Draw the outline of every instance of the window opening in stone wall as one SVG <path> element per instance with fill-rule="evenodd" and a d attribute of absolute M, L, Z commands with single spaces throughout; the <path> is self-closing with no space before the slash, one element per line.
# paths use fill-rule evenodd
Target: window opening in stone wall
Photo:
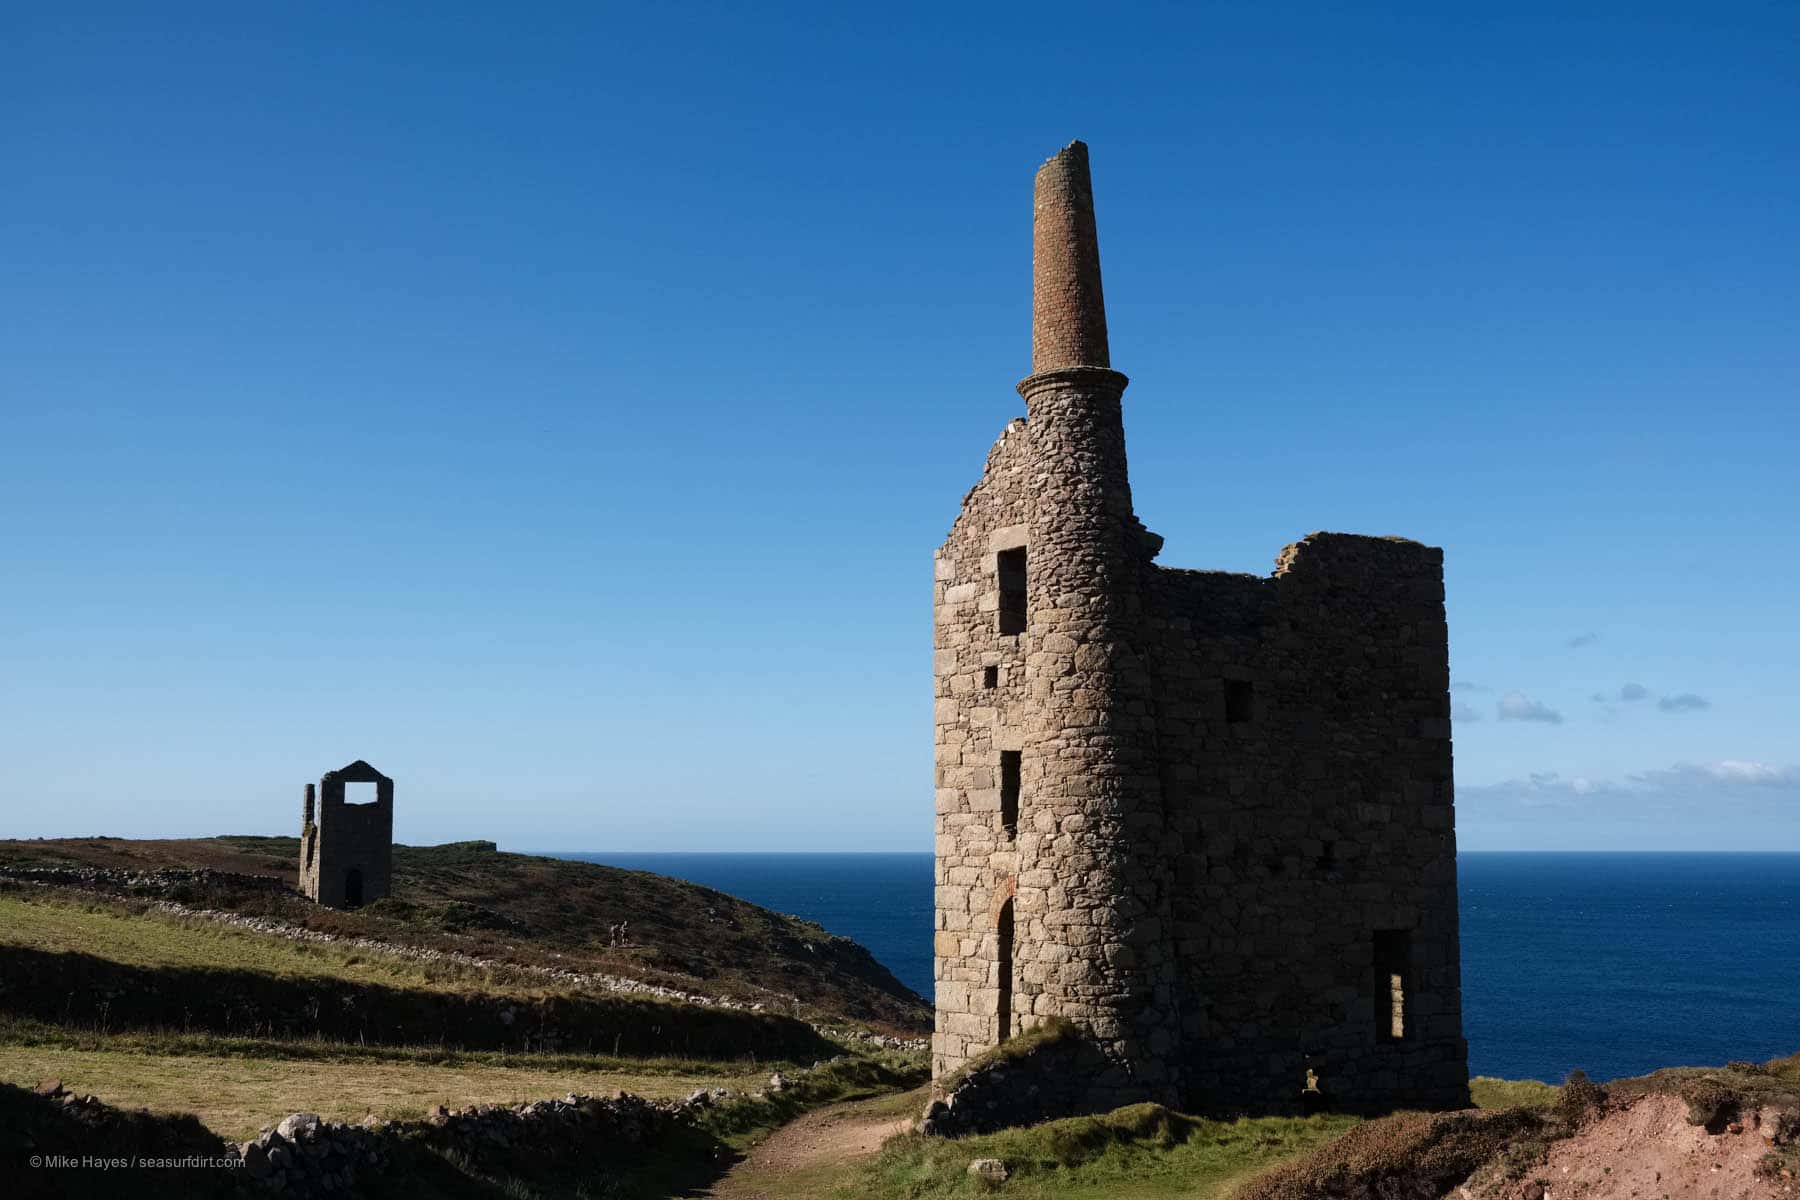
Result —
<path fill-rule="evenodd" d="M 1408 1000 L 1407 985 L 1410 963 L 1410 932 L 1403 930 L 1384 930 L 1374 932 L 1374 1013 L 1377 1039 L 1381 1041 L 1398 1041 L 1406 1037 Z"/>
<path fill-rule="evenodd" d="M 995 666 L 988 666 L 983 669 L 983 688 L 988 689 L 995 689 L 998 685 L 999 668 Z"/>
<path fill-rule="evenodd" d="M 1009 837 L 1016 836 L 1018 823 L 1022 769 L 1022 753 L 1018 751 L 1000 751 L 1000 803 L 1001 821 L 1005 834 Z"/>
<path fill-rule="evenodd" d="M 1019 634 L 1025 632 L 1027 612 L 1027 552 L 1025 546 L 1001 551 L 997 554 L 997 571 L 999 595 L 997 619 L 997 631 L 1004 635 Z"/>
<path fill-rule="evenodd" d="M 1227 723 L 1244 723 L 1252 720 L 1253 700 L 1254 696 L 1252 682 L 1239 680 L 1225 680 L 1225 714 Z"/>
<path fill-rule="evenodd" d="M 377 786 L 373 781 L 368 782 L 344 782 L 343 800 L 348 804 L 374 804 L 377 800 Z"/>
<path fill-rule="evenodd" d="M 1003 1041 L 1011 1034 L 1013 977 L 1014 900 L 1008 899 L 1002 907 L 996 928 L 997 951 L 997 1041 Z"/>

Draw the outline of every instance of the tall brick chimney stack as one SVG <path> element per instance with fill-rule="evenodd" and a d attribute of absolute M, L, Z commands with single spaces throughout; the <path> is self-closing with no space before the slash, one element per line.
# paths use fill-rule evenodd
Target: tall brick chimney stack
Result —
<path fill-rule="evenodd" d="M 1055 155 L 1037 172 L 1034 188 L 1033 371 L 1017 388 L 1026 401 L 1033 488 L 1028 511 L 1023 693 L 1044 701 L 1022 735 L 1014 935 L 1021 956 L 1010 1000 L 1013 1013 L 1066 1018 L 1085 1030 L 1108 1062 L 1087 1084 L 1113 1106 L 1147 1100 L 1173 1104 L 1175 1077 L 1163 1030 L 1182 1027 L 1174 1008 L 1174 968 L 1157 939 L 1172 919 L 1158 856 L 1165 826 L 1154 700 L 1140 653 L 1143 584 L 1150 553 L 1131 501 L 1120 400 L 1129 380 L 1110 366 L 1087 148 L 1077 140 Z"/>
<path fill-rule="evenodd" d="M 1033 374 L 1080 366 L 1110 368 L 1109 352 L 1087 146 L 1077 139 L 1061 150 L 1038 169 L 1034 189 L 1033 305 Z"/>

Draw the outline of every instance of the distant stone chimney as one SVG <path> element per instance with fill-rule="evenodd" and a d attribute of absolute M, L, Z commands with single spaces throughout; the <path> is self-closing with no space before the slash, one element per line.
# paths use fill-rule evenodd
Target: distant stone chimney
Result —
<path fill-rule="evenodd" d="M 356 908 L 391 894 L 391 875 L 394 781 L 360 759 L 342 768 L 325 773 L 318 786 L 316 806 L 314 785 L 305 785 L 299 880 L 302 893 L 321 904 L 341 908 Z M 371 783 L 376 787 L 373 802 L 355 803 L 346 799 L 346 783 Z"/>

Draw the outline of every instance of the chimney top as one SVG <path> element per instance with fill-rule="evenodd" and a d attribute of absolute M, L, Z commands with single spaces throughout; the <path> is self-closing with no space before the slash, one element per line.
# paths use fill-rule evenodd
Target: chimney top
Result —
<path fill-rule="evenodd" d="M 1034 374 L 1080 366 L 1110 368 L 1110 362 L 1087 145 L 1076 139 L 1044 163 L 1036 175 L 1034 190 L 1032 370 Z"/>

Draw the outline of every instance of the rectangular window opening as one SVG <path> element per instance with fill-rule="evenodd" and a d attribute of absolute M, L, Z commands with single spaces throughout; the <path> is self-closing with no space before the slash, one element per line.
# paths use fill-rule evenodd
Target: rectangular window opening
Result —
<path fill-rule="evenodd" d="M 1000 751 L 1000 801 L 1001 821 L 1005 834 L 1009 837 L 1016 836 L 1018 823 L 1021 786 L 1022 753 L 1018 751 Z"/>
<path fill-rule="evenodd" d="M 997 1041 L 1003 1041 L 1011 1035 L 1012 1016 L 1014 917 L 1013 901 L 1009 899 L 1004 903 L 998 920 L 996 933 L 997 947 Z"/>
<path fill-rule="evenodd" d="M 367 782 L 344 782 L 343 787 L 343 799 L 346 804 L 374 804 L 377 800 L 377 785 L 372 781 Z"/>
<path fill-rule="evenodd" d="M 1025 632 L 1027 612 L 1027 552 L 1025 546 L 997 552 L 998 597 L 997 632 L 1003 635 L 1019 634 Z"/>
<path fill-rule="evenodd" d="M 999 668 L 995 666 L 988 666 L 983 669 L 983 689 L 994 689 L 998 687 Z"/>
<path fill-rule="evenodd" d="M 1410 969 L 1410 932 L 1403 930 L 1381 930 L 1373 934 L 1374 965 L 1373 996 L 1377 1040 L 1387 1042 L 1403 1040 L 1407 1036 L 1408 980 Z"/>
<path fill-rule="evenodd" d="M 1254 696 L 1253 685 L 1250 681 L 1240 680 L 1225 680 L 1225 714 L 1227 723 L 1245 723 L 1252 720 Z"/>

